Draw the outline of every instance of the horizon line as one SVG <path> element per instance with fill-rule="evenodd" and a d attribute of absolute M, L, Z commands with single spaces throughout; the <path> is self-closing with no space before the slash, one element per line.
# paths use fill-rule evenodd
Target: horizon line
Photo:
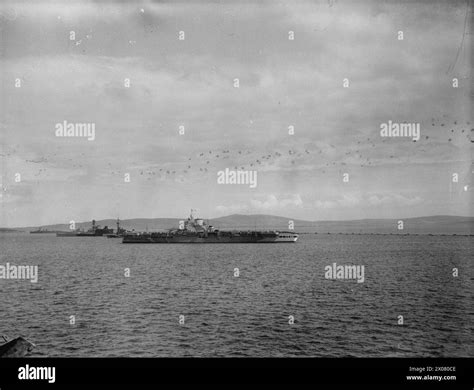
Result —
<path fill-rule="evenodd" d="M 199 218 L 197 219 L 212 220 L 237 216 L 243 216 L 247 217 L 258 216 L 266 216 L 306 222 L 314 223 L 329 222 L 346 222 L 363 221 L 386 220 L 402 220 L 420 218 L 447 217 L 468 218 L 474 218 L 474 215 L 454 215 L 444 214 L 428 215 L 412 217 L 383 218 L 372 218 L 352 219 L 344 220 L 346 219 L 336 220 L 309 220 L 293 218 L 270 214 L 243 214 L 235 213 L 219 217 L 209 218 Z M 0 226 L 0 229 L 22 229 L 34 227 L 41 227 L 55 225 L 68 225 L 68 223 L 61 222 L 63 223 L 53 223 L 37 225 L 8 227 Z M 132 218 L 122 219 L 119 221 L 124 221 L 138 219 L 152 220 L 157 219 L 182 219 L 182 217 L 155 217 L 149 218 L 143 217 L 136 217 Z M 118 218 L 107 218 L 93 219 L 97 221 L 110 220 L 115 220 Z M 92 221 L 92 219 L 80 222 L 74 222 L 77 224 L 87 223 Z"/>

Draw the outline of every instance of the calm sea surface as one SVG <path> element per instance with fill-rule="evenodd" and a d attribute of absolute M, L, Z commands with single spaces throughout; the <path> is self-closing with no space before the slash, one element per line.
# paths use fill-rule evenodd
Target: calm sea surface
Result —
<path fill-rule="evenodd" d="M 0 264 L 39 265 L 39 282 L 0 280 L 0 333 L 11 337 L 24 336 L 37 345 L 32 356 L 75 357 L 241 356 L 330 356 L 382 357 L 395 356 L 474 356 L 473 237 L 450 236 L 302 235 L 296 244 L 226 244 L 123 245 L 120 239 L 61 237 L 45 234 L 0 234 Z M 365 282 L 326 280 L 324 267 L 335 262 L 341 264 L 365 265 Z M 452 277 L 453 267 L 459 268 L 459 278 Z M 178 324 L 179 315 L 184 315 L 185 325 Z M 70 315 L 75 315 L 76 325 L 70 325 Z M 397 325 L 399 315 L 403 315 L 404 325 Z M 124 268 L 130 268 L 130 277 L 124 277 Z M 234 278 L 234 268 L 239 268 L 240 276 Z M 295 324 L 289 325 L 289 315 L 294 316 Z"/>

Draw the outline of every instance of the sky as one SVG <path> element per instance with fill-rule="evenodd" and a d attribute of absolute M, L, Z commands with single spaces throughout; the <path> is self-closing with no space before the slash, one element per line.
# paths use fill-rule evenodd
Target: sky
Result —
<path fill-rule="evenodd" d="M 192 207 L 200 217 L 213 218 L 231 214 L 269 214 L 308 220 L 343 220 L 369 218 L 404 218 L 431 215 L 474 216 L 472 148 L 474 121 L 472 117 L 472 15 L 465 1 L 303 1 L 289 2 L 261 1 L 138 1 L 134 2 L 90 1 L 6 1 L 0 5 L 0 227 L 33 226 L 108 218 L 186 217 Z M 94 124 L 94 139 L 56 136 L 57 125 L 65 122 Z M 421 137 L 381 137 L 381 123 L 418 123 Z M 217 177 L 224 170 L 256 171 L 258 185 L 219 183 Z"/>

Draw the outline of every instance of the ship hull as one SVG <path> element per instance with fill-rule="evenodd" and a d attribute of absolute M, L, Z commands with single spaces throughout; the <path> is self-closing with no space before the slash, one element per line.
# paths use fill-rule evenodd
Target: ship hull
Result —
<path fill-rule="evenodd" d="M 74 237 L 78 234 L 74 232 L 59 232 L 55 234 L 57 235 L 55 236 L 60 237 Z"/>
<path fill-rule="evenodd" d="M 197 235 L 176 235 L 153 233 L 146 234 L 128 235 L 123 237 L 123 243 L 130 244 L 209 244 L 248 243 L 292 243 L 296 242 L 298 235 L 294 233 L 288 234 L 281 236 L 277 233 L 233 234 L 219 234 L 203 236 Z"/>

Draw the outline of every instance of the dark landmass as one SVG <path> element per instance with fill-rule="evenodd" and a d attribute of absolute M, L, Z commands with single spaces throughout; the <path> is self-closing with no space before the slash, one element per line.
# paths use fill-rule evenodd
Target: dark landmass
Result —
<path fill-rule="evenodd" d="M 326 233 L 361 234 L 447 234 L 470 235 L 474 234 L 474 217 L 448 216 L 433 216 L 398 219 L 370 219 L 343 221 L 308 221 L 269 215 L 247 215 L 235 214 L 228 216 L 206 220 L 210 224 L 219 229 L 224 230 L 288 230 L 290 220 L 294 221 L 294 230 L 299 233 L 322 234 Z M 171 218 L 139 218 L 135 219 L 121 220 L 121 227 L 129 230 L 144 231 L 150 231 L 165 230 L 178 227 L 181 219 Z M 41 227 L 52 231 L 69 231 L 69 224 L 55 224 Z M 107 219 L 99 220 L 95 222 L 103 227 L 116 228 L 116 219 Z M 9 229 L 0 229 L 0 231 L 24 231 L 37 230 L 36 226 Z M 76 223 L 76 227 L 87 230 L 91 227 L 91 221 Z M 403 220 L 403 230 L 398 230 L 398 224 L 399 220 Z"/>
<path fill-rule="evenodd" d="M 16 229 L 4 228 L 0 228 L 0 233 L 20 233 L 24 232 L 24 229 L 21 228 L 17 230 Z"/>

